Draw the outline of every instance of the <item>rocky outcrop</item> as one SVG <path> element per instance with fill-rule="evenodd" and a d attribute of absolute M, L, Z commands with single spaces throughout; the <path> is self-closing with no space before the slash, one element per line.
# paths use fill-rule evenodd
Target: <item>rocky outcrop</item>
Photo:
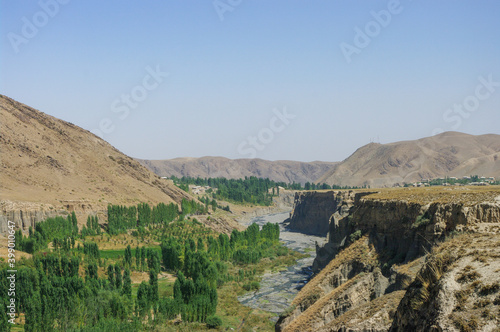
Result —
<path fill-rule="evenodd" d="M 410 331 L 424 321 L 433 322 L 426 330 L 431 330 L 437 325 L 442 330 L 451 329 L 463 323 L 447 308 L 448 322 L 438 325 L 438 319 L 443 320 L 441 307 L 450 304 L 427 301 L 418 313 L 408 314 L 419 295 L 421 286 L 415 278 L 423 265 L 426 254 L 453 234 L 489 234 L 498 240 L 500 236 L 500 205 L 496 201 L 473 204 L 469 202 L 413 201 L 390 199 L 379 199 L 375 196 L 347 191 L 325 193 L 309 193 L 295 196 L 297 205 L 293 211 L 298 220 L 306 224 L 316 220 L 323 226 L 324 219 L 316 210 L 313 215 L 319 218 L 308 218 L 304 211 L 314 211 L 314 207 L 325 206 L 332 212 L 332 206 L 337 207 L 329 217 L 329 228 L 328 243 L 322 247 L 317 246 L 317 256 L 313 265 L 317 274 L 299 293 L 290 308 L 280 318 L 276 326 L 276 331 L 386 331 L 390 328 L 394 331 Z M 439 294 L 439 280 L 425 282 L 426 287 L 430 284 L 435 284 L 434 295 Z M 442 289 L 441 301 L 451 296 Z M 437 270 L 431 264 L 430 271 Z M 323 200 L 331 200 L 330 205 Z M 410 292 L 405 292 L 410 284 Z M 489 326 L 487 322 L 480 326 Z M 412 292 L 412 287 L 418 289 Z"/>
<path fill-rule="evenodd" d="M 16 229 L 20 229 L 26 232 L 30 226 L 34 228 L 36 223 L 52 217 L 63 215 L 64 216 L 68 214 L 68 210 L 57 210 L 51 205 L 23 202 L 23 203 L 7 201 L 2 201 L 0 204 L 0 235 L 6 235 L 8 230 L 8 221 L 14 222 Z"/>
<path fill-rule="evenodd" d="M 279 195 L 275 197 L 273 197 L 273 202 L 274 204 L 278 209 L 290 211 L 293 208 L 294 204 L 295 191 L 291 190 L 287 190 L 281 189 Z"/>
<path fill-rule="evenodd" d="M 389 261 L 396 263 L 407 262 L 426 253 L 434 245 L 443 239 L 448 234 L 453 231 L 494 232 L 500 232 L 500 203 L 483 203 L 471 206 L 465 204 L 455 203 L 444 204 L 436 202 L 424 205 L 416 203 L 409 203 L 405 201 L 368 199 L 363 198 L 367 193 L 354 194 L 354 204 L 342 202 L 342 206 L 349 207 L 349 211 L 336 211 L 330 218 L 329 242 L 324 246 L 317 248 L 317 257 L 312 268 L 317 271 L 326 265 L 346 243 L 347 238 L 356 232 L 370 235 L 370 239 L 377 250 L 385 255 Z"/>
<path fill-rule="evenodd" d="M 84 223 L 88 215 L 98 215 L 104 217 L 108 213 L 104 209 L 91 205 L 88 201 L 80 200 L 72 200 L 60 201 L 60 205 L 56 206 L 49 204 L 28 202 L 24 202 L 4 200 L 0 202 L 0 235 L 6 235 L 8 230 L 8 221 L 14 222 L 15 228 L 27 232 L 30 226 L 34 228 L 36 223 L 44 220 L 58 216 L 66 216 L 72 212 L 76 213 L 80 226 Z"/>
<path fill-rule="evenodd" d="M 498 309 L 500 300 L 500 238 L 492 234 L 464 234 L 435 248 L 427 258 L 424 266 L 418 274 L 416 280 L 409 286 L 408 290 L 398 306 L 390 331 L 497 331 L 500 324 Z"/>
<path fill-rule="evenodd" d="M 399 302 L 404 294 L 400 292 L 412 279 L 412 275 L 416 273 L 418 266 L 411 267 L 407 270 L 392 269 L 383 273 L 379 263 L 376 250 L 369 242 L 368 236 L 364 236 L 342 251 L 304 287 L 294 300 L 290 309 L 286 314 L 282 315 L 276 326 L 276 331 L 315 331 L 320 330 L 329 331 L 333 330 L 338 331 L 347 326 L 357 326 L 363 323 L 366 331 L 386 331 L 390 326 L 391 320 Z M 378 304 L 384 303 L 383 309 L 371 303 L 376 298 Z M 365 323 L 368 318 L 371 324 Z M 359 323 L 352 324 L 353 320 Z"/>
<path fill-rule="evenodd" d="M 323 192 L 306 191 L 302 192 L 296 192 L 294 200 L 294 208 L 289 219 L 285 222 L 290 230 L 312 235 L 322 236 L 326 236 L 329 231 L 330 220 L 333 214 L 337 212 L 342 214 L 348 211 L 348 206 L 354 199 L 354 195 L 352 191 L 329 191 Z"/>
<path fill-rule="evenodd" d="M 350 234 L 351 230 L 349 222 L 350 218 L 348 218 L 351 212 L 352 207 L 359 202 L 362 197 L 374 193 L 372 192 L 359 192 L 355 193 L 354 191 L 339 191 L 335 193 L 336 208 L 333 214 L 329 217 L 328 238 L 328 242 L 323 246 L 317 246 L 316 250 L 317 252 L 316 258 L 313 264 L 313 271 L 317 272 L 323 268 L 338 253 L 340 248 L 345 245 L 347 236 Z M 320 199 L 328 199 L 328 197 L 323 197 Z M 301 204 L 304 201 L 300 201 Z"/>

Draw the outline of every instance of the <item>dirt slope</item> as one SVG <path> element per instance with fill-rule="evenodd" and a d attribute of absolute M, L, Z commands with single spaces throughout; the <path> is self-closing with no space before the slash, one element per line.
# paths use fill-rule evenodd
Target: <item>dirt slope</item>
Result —
<path fill-rule="evenodd" d="M 321 269 L 299 292 L 289 308 L 281 316 L 276 325 L 276 331 L 292 332 L 321 331 L 497 331 L 500 300 L 499 262 L 500 220 L 500 186 L 485 187 L 397 188 L 382 189 L 380 193 L 368 195 L 353 191 L 346 195 L 321 195 L 305 197 L 298 203 L 305 204 L 305 200 L 345 200 L 330 218 L 329 242 L 316 250 L 317 254 L 313 267 L 319 264 Z M 307 204 L 321 206 L 326 202 L 308 202 Z"/>
<path fill-rule="evenodd" d="M 0 94 L 0 111 L 1 115 L 0 134 L 0 200 L 5 201 L 42 203 L 58 207 L 70 205 L 90 206 L 94 209 L 105 207 L 109 201 L 114 204 L 134 204 L 141 201 L 158 202 L 178 202 L 188 195 L 168 181 L 161 179 L 133 159 L 125 155 L 103 140 L 91 133 L 77 126 L 50 116 Z"/>
<path fill-rule="evenodd" d="M 267 178 L 280 182 L 295 183 L 315 182 L 326 172 L 332 168 L 337 163 L 331 162 L 323 162 L 319 161 L 311 162 L 285 161 L 270 161 L 259 159 L 229 159 L 221 157 L 203 157 L 201 158 L 179 158 L 168 160 L 138 160 L 144 165 L 157 174 L 161 176 L 165 176 L 169 177 L 173 175 L 179 177 L 186 176 L 207 178 L 210 177 L 222 177 L 234 179 L 252 176 Z"/>
<path fill-rule="evenodd" d="M 352 155 L 319 178 L 317 182 L 324 182 L 331 184 L 354 186 L 368 185 L 373 188 L 377 187 L 392 186 L 397 183 L 421 181 L 421 179 L 425 179 L 448 176 L 463 177 L 461 176 L 476 175 L 500 177 L 500 135 L 491 134 L 477 136 L 454 132 L 446 132 L 435 136 L 412 141 L 405 141 L 386 144 L 371 143 L 356 150 Z"/>

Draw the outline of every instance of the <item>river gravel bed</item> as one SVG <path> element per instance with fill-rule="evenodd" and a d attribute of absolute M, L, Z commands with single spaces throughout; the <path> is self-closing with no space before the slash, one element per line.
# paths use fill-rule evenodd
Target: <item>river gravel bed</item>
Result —
<path fill-rule="evenodd" d="M 311 266 L 316 255 L 315 247 L 316 241 L 320 246 L 326 242 L 326 238 L 322 237 L 308 235 L 296 232 L 292 232 L 284 228 L 283 221 L 289 216 L 289 212 L 272 214 L 253 218 L 246 226 L 256 222 L 260 227 L 268 222 L 276 223 L 280 223 L 280 240 L 284 242 L 287 247 L 298 252 L 309 254 L 311 256 L 298 260 L 295 265 L 288 267 L 285 271 L 269 273 L 264 274 L 260 283 L 260 289 L 256 291 L 248 293 L 237 298 L 241 303 L 249 307 L 268 311 L 276 314 L 275 319 L 276 321 L 279 314 L 291 305 L 291 303 L 298 292 L 307 282 L 312 274 Z"/>

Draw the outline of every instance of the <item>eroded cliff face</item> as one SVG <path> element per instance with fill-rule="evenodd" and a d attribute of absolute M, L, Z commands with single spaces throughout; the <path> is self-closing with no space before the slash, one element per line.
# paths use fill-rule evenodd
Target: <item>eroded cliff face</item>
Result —
<path fill-rule="evenodd" d="M 497 331 L 500 324 L 500 236 L 490 233 L 465 233 L 436 247 L 427 258 L 424 266 L 419 272 L 415 280 L 410 286 L 401 301 L 396 312 L 390 331 Z"/>
<path fill-rule="evenodd" d="M 0 204 L 0 234 L 5 235 L 7 234 L 8 221 L 14 222 L 16 229 L 20 229 L 27 231 L 30 226 L 34 228 L 36 223 L 43 220 L 60 215 L 67 215 L 68 211 L 56 211 L 54 207 L 52 206 L 34 203 L 23 203 L 8 201 L 2 201 Z"/>
<path fill-rule="evenodd" d="M 284 222 L 288 223 L 288 228 L 293 231 L 297 231 L 306 234 L 321 236 L 326 236 L 329 231 L 330 219 L 335 212 L 344 213 L 349 210 L 348 204 L 352 204 L 354 197 L 353 191 L 329 191 L 323 192 L 306 191 L 302 192 L 296 192 L 294 200 L 294 208 L 289 219 Z"/>
<path fill-rule="evenodd" d="M 296 203 L 307 207 L 295 206 L 294 215 L 305 224 L 318 220 L 324 228 L 324 215 L 316 211 L 313 219 L 304 214 L 315 207 L 326 206 L 333 213 L 329 217 L 328 242 L 325 246 L 317 248 L 317 257 L 313 266 L 317 274 L 299 293 L 290 308 L 280 318 L 276 326 L 276 331 L 388 331 L 404 331 L 415 326 L 415 321 L 407 322 L 408 303 L 413 303 L 416 294 L 406 292 L 409 285 L 413 285 L 416 275 L 424 265 L 426 254 L 449 236 L 456 233 L 491 234 L 498 239 L 500 231 L 500 205 L 498 201 L 477 204 L 429 202 L 420 203 L 403 200 L 375 199 L 365 193 L 355 193 L 351 191 L 341 191 L 333 193 L 312 194 L 296 196 Z M 428 320 L 430 311 L 439 316 L 439 310 L 425 309 L 426 305 L 436 307 L 434 302 L 430 301 L 421 307 L 419 319 Z M 445 326 L 455 326 L 448 322 Z"/>
<path fill-rule="evenodd" d="M 51 204 L 47 204 L 28 202 L 17 202 L 5 200 L 0 202 L 0 235 L 6 235 L 8 230 L 8 221 L 14 222 L 15 228 L 27 232 L 30 226 L 34 228 L 36 223 L 44 220 L 58 216 L 67 216 L 70 212 L 75 212 L 80 223 L 83 224 L 88 215 L 103 215 L 107 212 L 103 208 L 95 207 L 85 201 L 61 201 L 61 205 L 57 207 Z"/>

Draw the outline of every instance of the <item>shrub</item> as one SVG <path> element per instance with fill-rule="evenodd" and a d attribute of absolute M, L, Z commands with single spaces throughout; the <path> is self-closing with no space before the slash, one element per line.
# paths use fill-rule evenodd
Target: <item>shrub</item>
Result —
<path fill-rule="evenodd" d="M 260 283 L 256 281 L 253 281 L 253 282 L 245 284 L 242 287 L 247 291 L 256 290 L 260 289 Z"/>
<path fill-rule="evenodd" d="M 286 247 L 282 246 L 283 247 L 279 247 L 276 252 L 277 256 L 283 256 L 287 255 L 288 251 Z"/>
<path fill-rule="evenodd" d="M 414 223 L 412 224 L 411 228 L 415 229 L 421 227 L 421 226 L 425 226 L 430 223 L 430 219 L 425 217 L 424 215 L 419 215 L 416 219 Z"/>
<path fill-rule="evenodd" d="M 362 232 L 361 234 L 361 230 L 358 230 L 356 231 L 350 235 L 350 238 L 349 236 L 351 242 L 354 242 L 360 238 L 361 238 Z"/>
<path fill-rule="evenodd" d="M 289 307 L 283 311 L 280 315 L 281 318 L 285 318 L 291 314 L 296 308 L 296 307 L 297 306 L 293 305 Z"/>
<path fill-rule="evenodd" d="M 474 281 L 480 278 L 481 276 L 479 273 L 472 269 L 472 267 L 468 266 L 466 266 L 463 271 L 459 274 L 456 280 L 460 283 L 466 283 Z"/>
<path fill-rule="evenodd" d="M 484 296 L 498 292 L 500 289 L 500 283 L 496 282 L 490 285 L 485 285 L 481 288 L 480 293 L 480 295 Z"/>
<path fill-rule="evenodd" d="M 222 322 L 221 318 L 216 315 L 211 316 L 207 317 L 206 322 L 207 327 L 210 328 L 216 328 L 222 325 Z"/>
<path fill-rule="evenodd" d="M 453 314 L 451 318 L 454 323 L 455 327 L 457 327 L 460 331 L 465 332 L 469 332 L 476 331 L 479 325 L 476 317 L 473 316 L 468 319 L 464 318 L 464 317 L 459 315 Z"/>

